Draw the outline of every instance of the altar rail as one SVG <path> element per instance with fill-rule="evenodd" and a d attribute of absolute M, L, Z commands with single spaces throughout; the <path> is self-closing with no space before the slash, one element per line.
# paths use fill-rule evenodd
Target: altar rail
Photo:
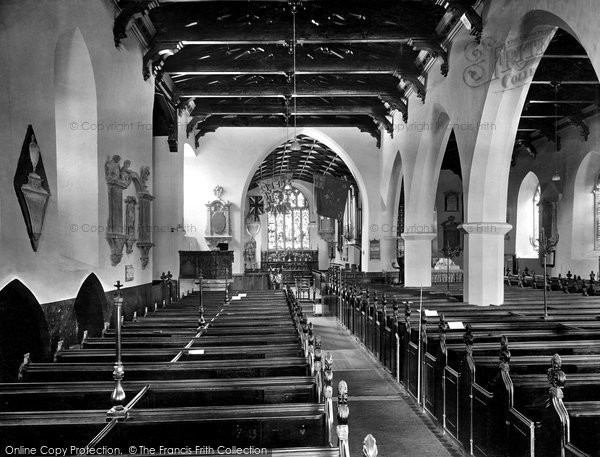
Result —
<path fill-rule="evenodd" d="M 436 284 L 457 283 L 463 283 L 463 270 L 446 272 L 446 271 L 433 270 L 431 274 L 432 278 L 432 284 Z"/>

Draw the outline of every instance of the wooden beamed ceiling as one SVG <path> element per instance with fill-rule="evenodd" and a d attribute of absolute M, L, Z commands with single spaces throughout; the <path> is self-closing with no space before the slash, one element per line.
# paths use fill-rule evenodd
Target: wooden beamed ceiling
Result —
<path fill-rule="evenodd" d="M 411 89 L 424 101 L 426 93 L 422 82 L 423 60 L 418 58 L 421 50 L 442 61 L 442 73 L 447 73 L 446 51 L 441 44 L 444 38 L 435 33 L 441 19 L 451 17 L 455 23 L 464 13 L 475 19 L 474 31 L 478 38 L 482 30 L 473 7 L 476 0 L 215 0 L 194 1 L 176 0 L 122 0 L 118 3 L 122 10 L 116 20 L 113 32 L 117 46 L 133 22 L 145 26 L 148 36 L 148 50 L 144 57 L 144 77 L 156 74 L 157 88 L 166 74 L 178 107 L 195 105 L 193 112 L 195 123 L 187 130 L 201 135 L 224 125 L 268 126 L 293 124 L 318 126 L 331 125 L 349 125 L 365 130 L 382 128 L 392 133 L 391 116 L 393 110 L 399 110 L 406 121 L 408 114 L 405 90 Z M 295 43 L 292 24 L 294 15 L 296 23 Z"/>
<path fill-rule="evenodd" d="M 328 174 L 341 179 L 345 179 L 357 188 L 355 178 L 343 160 L 326 145 L 311 137 L 301 134 L 297 138 L 300 145 L 300 151 L 291 151 L 293 139 L 291 139 L 276 147 L 263 161 L 255 172 L 248 189 L 256 187 L 259 181 L 283 174 L 292 174 L 292 179 L 301 180 L 312 183 L 314 174 Z"/>
<path fill-rule="evenodd" d="M 587 141 L 589 130 L 585 119 L 599 112 L 600 100 L 600 83 L 589 58 L 580 43 L 571 35 L 562 29 L 558 29 L 547 48 L 535 71 L 520 118 L 513 156 L 513 162 L 522 147 L 533 156 L 537 156 L 537 151 L 533 144 L 534 141 L 544 138 L 554 143 L 556 137 L 556 148 L 560 149 L 560 130 L 568 126 L 575 126 L 583 141 Z"/>

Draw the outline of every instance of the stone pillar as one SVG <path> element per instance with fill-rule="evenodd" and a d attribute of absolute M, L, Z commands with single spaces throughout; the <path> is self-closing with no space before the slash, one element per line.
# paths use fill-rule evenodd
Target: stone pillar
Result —
<path fill-rule="evenodd" d="M 504 286 L 503 282 L 504 270 L 504 236 L 513 227 L 509 224 L 503 223 L 495 223 L 479 222 L 462 224 L 460 228 L 465 232 L 464 242 L 465 246 L 464 253 L 464 301 L 470 304 L 484 306 L 502 304 L 504 299 Z"/>
<path fill-rule="evenodd" d="M 427 233 L 403 233 L 402 237 L 405 241 L 405 287 L 431 287 L 431 275 L 432 241 L 438 234 L 429 232 Z"/>
<path fill-rule="evenodd" d="M 152 206 L 152 240 L 154 244 L 151 253 L 153 257 L 153 278 L 160 278 L 161 272 L 170 270 L 176 280 L 179 275 L 179 251 L 184 236 L 183 217 L 183 151 L 170 152 L 167 136 L 154 136 L 153 141 L 153 185 L 152 192 L 155 199 Z"/>

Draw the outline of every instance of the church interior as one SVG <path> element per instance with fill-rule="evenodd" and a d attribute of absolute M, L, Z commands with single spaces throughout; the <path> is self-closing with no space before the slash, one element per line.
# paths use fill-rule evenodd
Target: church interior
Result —
<path fill-rule="evenodd" d="M 0 142 L 5 163 L 0 175 L 0 455 L 142 455 L 407 456 L 600 457 L 600 189 L 600 51 L 597 0 L 37 0 L 0 0 Z"/>

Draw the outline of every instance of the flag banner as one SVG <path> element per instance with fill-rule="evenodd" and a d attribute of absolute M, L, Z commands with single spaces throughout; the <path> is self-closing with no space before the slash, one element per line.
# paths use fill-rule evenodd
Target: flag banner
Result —
<path fill-rule="evenodd" d="M 249 214 L 254 216 L 257 220 L 259 218 L 258 217 L 264 213 L 264 208 L 263 197 L 259 196 L 252 196 L 250 197 L 249 198 Z"/>
<path fill-rule="evenodd" d="M 343 219 L 348 192 L 351 184 L 347 181 L 336 178 L 329 175 L 314 175 L 314 182 L 316 201 L 316 211 L 318 215 L 337 219 L 338 221 Z"/>

